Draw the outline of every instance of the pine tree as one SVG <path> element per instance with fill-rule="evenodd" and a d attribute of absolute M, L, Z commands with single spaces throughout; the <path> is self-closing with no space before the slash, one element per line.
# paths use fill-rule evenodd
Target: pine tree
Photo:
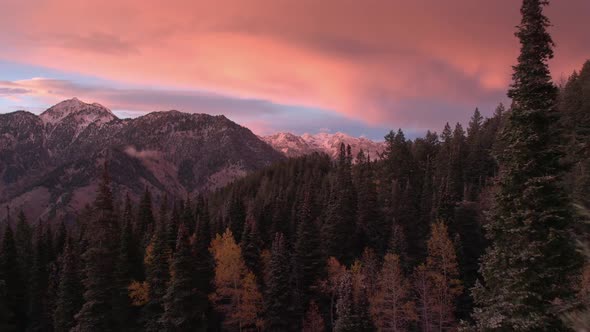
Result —
<path fill-rule="evenodd" d="M 521 43 L 521 52 L 514 70 L 513 80 L 509 93 L 513 106 L 501 138 L 504 149 L 498 157 L 500 162 L 499 186 L 487 231 L 491 244 L 482 261 L 481 270 L 484 282 L 473 293 L 479 307 L 474 314 L 479 328 L 490 330 L 540 331 L 559 331 L 566 330 L 559 318 L 556 303 L 567 303 L 573 292 L 569 278 L 578 274 L 581 261 L 567 232 L 571 226 L 573 218 L 569 200 L 562 185 L 563 167 L 560 163 L 561 153 L 559 145 L 562 137 L 556 127 L 558 116 L 556 109 L 557 88 L 552 83 L 547 61 L 553 57 L 553 42 L 547 30 L 549 22 L 542 9 L 549 2 L 544 0 L 524 0 L 521 8 L 522 20 L 516 33 Z"/>
<path fill-rule="evenodd" d="M 64 222 L 63 221 L 59 224 L 55 240 L 55 246 L 54 244 L 56 257 L 58 257 L 62 254 L 65 247 L 68 235 L 66 226 Z"/>
<path fill-rule="evenodd" d="M 290 275 L 290 268 L 289 264 L 290 260 L 288 253 L 285 239 L 282 234 L 277 233 L 273 241 L 270 262 L 268 269 L 268 279 L 266 283 L 265 306 L 266 325 L 265 329 L 269 331 L 284 331 L 289 329 L 292 323 L 292 298 L 291 287 L 289 283 Z"/>
<path fill-rule="evenodd" d="M 147 187 L 146 187 L 143 195 L 140 201 L 139 206 L 139 211 L 137 219 L 137 223 L 135 228 L 135 232 L 141 241 L 144 247 L 148 244 L 151 239 L 152 235 L 154 231 L 155 223 L 155 219 L 153 214 L 151 193 Z"/>
<path fill-rule="evenodd" d="M 486 175 L 485 162 L 486 157 L 482 140 L 483 123 L 484 119 L 477 108 L 471 118 L 467 132 L 467 138 L 466 145 L 467 151 L 465 163 L 466 199 L 471 200 L 475 200 L 477 195 L 484 185 L 483 181 Z"/>
<path fill-rule="evenodd" d="M 167 285 L 170 277 L 169 270 L 170 251 L 168 249 L 165 226 L 164 224 L 158 223 L 151 241 L 146 250 L 146 254 L 144 259 L 146 268 L 146 281 L 149 287 L 149 300 L 142 310 L 142 318 L 145 331 L 158 331 L 162 329 L 162 325 L 161 318 L 164 312 L 164 299 L 167 289 Z"/>
<path fill-rule="evenodd" d="M 17 251 L 18 265 L 20 269 L 20 275 L 23 277 L 28 277 L 31 271 L 33 260 L 33 230 L 27 221 L 24 213 L 21 209 L 17 219 L 17 223 L 14 235 L 14 239 Z M 22 291 L 26 294 L 30 294 L 30 283 L 24 283 Z"/>
<path fill-rule="evenodd" d="M 181 224 L 181 218 L 177 201 L 173 205 L 173 206 L 169 220 L 167 224 L 167 231 L 168 245 L 170 250 L 173 251 L 175 250 L 176 246 L 179 225 Z"/>
<path fill-rule="evenodd" d="M 228 209 L 229 227 L 233 234 L 234 234 L 235 238 L 238 243 L 241 241 L 241 237 L 243 233 L 244 225 L 246 217 L 246 213 L 244 205 L 241 198 L 236 194 L 238 193 L 233 193 L 230 200 Z"/>
<path fill-rule="evenodd" d="M 312 300 L 309 305 L 309 307 L 305 315 L 302 331 L 305 332 L 325 332 L 325 327 L 324 320 L 322 316 L 318 306 L 316 302 Z"/>
<path fill-rule="evenodd" d="M 114 292 L 113 277 L 113 269 L 117 255 L 116 244 L 117 233 L 114 212 L 113 197 L 110 185 L 110 176 L 105 162 L 102 178 L 100 182 L 94 206 L 93 217 L 89 225 L 85 240 L 87 247 L 82 257 L 85 263 L 83 284 L 85 288 L 84 295 L 84 303 L 76 317 L 77 325 L 72 329 L 76 331 L 111 331 L 115 328 L 114 321 L 114 315 L 112 311 L 112 301 Z"/>
<path fill-rule="evenodd" d="M 351 168 L 350 159 L 347 155 L 345 145 L 341 143 L 340 152 L 336 173 L 336 177 L 331 189 L 326 218 L 322 231 L 325 237 L 324 242 L 327 255 L 335 257 L 341 261 L 348 262 L 352 261 L 355 224 L 355 212 L 356 208 L 355 195 L 351 175 Z"/>
<path fill-rule="evenodd" d="M 55 332 L 69 332 L 75 325 L 75 315 L 81 308 L 83 301 L 82 292 L 83 294 L 83 287 L 80 280 L 80 270 L 78 256 L 74 246 L 67 241 L 61 259 L 60 279 L 58 287 L 56 304 L 53 316 L 53 324 Z"/>
<path fill-rule="evenodd" d="M 191 331 L 195 329 L 203 313 L 196 310 L 196 305 L 194 291 L 193 259 L 189 237 L 188 230 L 181 224 L 178 231 L 178 238 L 176 248 L 171 266 L 171 279 L 164 300 L 164 304 L 165 312 L 162 318 L 163 323 L 166 329 L 172 331 Z"/>
<path fill-rule="evenodd" d="M 382 331 L 407 331 L 410 323 L 417 320 L 417 316 L 414 303 L 412 297 L 410 282 L 406 279 L 401 268 L 399 256 L 392 254 L 387 254 L 384 258 L 383 266 L 378 278 L 378 286 L 374 296 L 371 300 L 371 310 L 378 329 Z"/>
<path fill-rule="evenodd" d="M 209 249 L 211 241 L 211 236 L 209 216 L 207 206 L 203 204 L 203 208 L 198 217 L 198 223 L 195 236 L 191 240 L 194 262 L 195 294 L 196 300 L 196 311 L 206 313 L 209 311 L 209 301 L 208 297 L 210 292 L 214 273 L 214 264 L 212 255 Z M 206 314 L 201 320 L 201 324 L 206 324 Z"/>
<path fill-rule="evenodd" d="M 118 253 L 114 275 L 115 290 L 114 291 L 113 310 L 116 322 L 116 326 L 120 329 L 130 329 L 130 324 L 129 320 L 131 313 L 130 311 L 131 301 L 128 294 L 128 287 L 134 279 L 140 278 L 142 274 L 142 266 L 137 266 L 138 257 L 139 255 L 136 243 L 134 239 L 132 228 L 131 205 L 129 196 L 127 194 L 122 223 Z"/>
<path fill-rule="evenodd" d="M 32 266 L 30 276 L 29 274 L 30 298 L 28 312 L 29 320 L 27 329 L 31 331 L 43 331 L 48 329 L 49 322 L 47 321 L 49 317 L 45 317 L 48 309 L 47 304 L 47 300 L 49 281 L 49 255 L 51 243 L 49 243 L 48 239 L 51 235 L 47 233 L 42 225 L 38 225 L 36 231 L 35 246 Z"/>
<path fill-rule="evenodd" d="M 357 164 L 358 172 L 358 193 L 357 216 L 357 224 L 358 232 L 362 242 L 360 248 L 367 246 L 371 247 L 381 255 L 385 252 L 387 242 L 388 226 L 383 217 L 381 216 L 377 202 L 377 192 L 372 170 L 368 161 Z"/>
<path fill-rule="evenodd" d="M 298 304 L 300 308 L 306 309 L 310 298 L 317 294 L 318 281 L 325 275 L 325 260 L 321 248 L 321 242 L 318 224 L 312 218 L 311 208 L 312 200 L 311 195 L 308 191 L 305 195 L 304 201 L 300 209 L 298 226 L 297 227 L 297 235 L 294 247 L 294 255 L 293 259 L 295 278 L 297 289 Z"/>
<path fill-rule="evenodd" d="M 261 269 L 260 254 L 262 250 L 263 243 L 262 243 L 258 229 L 257 221 L 251 211 L 248 213 L 244 227 L 244 232 L 240 246 L 242 250 L 242 254 L 247 268 L 251 271 L 258 277 L 262 276 Z"/>
<path fill-rule="evenodd" d="M 21 331 L 25 329 L 25 325 L 27 321 L 26 316 L 26 303 L 27 299 L 21 271 L 18 262 L 18 254 L 12 229 L 7 225 L 4 233 L 0 255 L 0 281 L 3 285 L 3 290 L 6 307 L 7 305 L 6 315 L 10 319 L 3 323 L 10 326 L 15 326 L 17 331 Z"/>

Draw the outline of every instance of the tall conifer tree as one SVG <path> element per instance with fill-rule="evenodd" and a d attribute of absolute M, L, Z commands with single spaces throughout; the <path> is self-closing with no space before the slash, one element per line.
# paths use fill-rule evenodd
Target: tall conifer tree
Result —
<path fill-rule="evenodd" d="M 573 218 L 569 199 L 562 185 L 563 169 L 560 160 L 562 153 L 559 148 L 560 136 L 556 126 L 558 118 L 556 107 L 557 89 L 552 83 L 547 61 L 553 57 L 553 41 L 547 30 L 550 24 L 542 9 L 549 2 L 545 0 L 524 0 L 521 8 L 522 20 L 515 35 L 520 39 L 521 52 L 514 70 L 513 81 L 508 95 L 513 101 L 512 111 L 501 137 L 504 149 L 498 156 L 500 163 L 499 189 L 495 197 L 495 203 L 487 230 L 491 245 L 483 259 L 481 267 L 484 282 L 474 292 L 476 302 L 479 306 L 475 313 L 478 327 L 483 330 L 540 331 L 561 331 L 566 329 L 561 322 L 556 304 L 567 302 L 572 294 L 570 278 L 579 272 L 580 258 L 574 247 L 574 242 L 568 234 Z"/>

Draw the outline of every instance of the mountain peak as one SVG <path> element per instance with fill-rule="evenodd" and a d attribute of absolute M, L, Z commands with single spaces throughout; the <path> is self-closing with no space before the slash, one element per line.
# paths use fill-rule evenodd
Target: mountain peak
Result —
<path fill-rule="evenodd" d="M 378 155 L 383 152 L 384 144 L 380 142 L 375 142 L 363 137 L 357 138 L 341 132 L 331 133 L 322 132 L 315 134 L 306 133 L 300 136 L 295 135 L 287 132 L 281 132 L 270 136 L 262 137 L 265 141 L 278 151 L 289 157 L 295 157 L 316 152 L 322 152 L 327 154 L 334 158 L 339 154 L 341 142 L 351 146 L 353 154 L 356 155 L 361 149 L 365 152 L 373 156 Z"/>
<path fill-rule="evenodd" d="M 40 116 L 44 123 L 55 124 L 70 116 L 75 115 L 83 122 L 88 123 L 96 122 L 105 123 L 117 118 L 109 109 L 97 103 L 88 104 L 82 101 L 76 97 L 62 101 L 51 107 L 42 113 Z"/>

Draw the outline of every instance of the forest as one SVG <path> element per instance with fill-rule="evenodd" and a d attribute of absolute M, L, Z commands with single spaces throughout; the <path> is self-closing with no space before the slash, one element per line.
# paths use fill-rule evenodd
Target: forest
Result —
<path fill-rule="evenodd" d="M 512 105 L 498 105 L 492 117 L 486 119 L 476 108 L 467 126 L 446 124 L 440 133 L 429 131 L 422 137 L 408 140 L 401 129 L 385 135 L 386 149 L 382 155 L 352 154 L 350 147 L 342 145 L 337 160 L 318 153 L 290 159 L 249 175 L 217 191 L 184 197 L 153 197 L 148 187 L 138 203 L 111 188 L 109 164 L 106 160 L 95 202 L 80 212 L 76 223 L 50 222 L 29 223 L 25 211 L 14 211 L 0 227 L 0 331 L 395 331 L 586 331 L 590 326 L 590 264 L 586 261 L 587 219 L 590 202 L 590 60 L 558 87 L 552 82 L 547 61 L 553 57 L 553 43 L 547 29 L 549 22 L 542 12 L 543 1 L 524 1 L 518 35 L 522 46 L 509 92 Z"/>

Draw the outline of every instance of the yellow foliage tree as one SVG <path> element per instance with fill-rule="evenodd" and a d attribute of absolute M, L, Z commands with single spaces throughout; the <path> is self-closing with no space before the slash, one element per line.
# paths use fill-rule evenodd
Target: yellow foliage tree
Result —
<path fill-rule="evenodd" d="M 377 278 L 377 290 L 371 298 L 371 311 L 376 327 L 381 331 L 406 331 L 410 322 L 417 320 L 417 315 L 412 295 L 410 282 L 404 275 L 400 265 L 400 259 L 398 255 L 389 253 L 384 258 L 383 266 Z"/>
<path fill-rule="evenodd" d="M 132 305 L 137 306 L 142 306 L 146 304 L 149 300 L 149 286 L 147 282 L 133 281 L 128 287 L 129 293 L 129 297 L 131 300 Z"/>
<path fill-rule="evenodd" d="M 228 228 L 222 236 L 218 234 L 211 244 L 210 249 L 215 262 L 215 273 L 214 280 L 215 290 L 210 296 L 211 301 L 217 310 L 225 315 L 224 324 L 225 328 L 229 330 L 249 331 L 259 329 L 262 325 L 261 313 L 262 309 L 262 297 L 257 287 L 254 275 L 247 269 L 242 257 L 241 250 L 235 241 L 232 233 Z"/>
<path fill-rule="evenodd" d="M 415 276 L 415 284 L 419 295 L 421 319 L 424 330 L 428 330 L 445 331 L 454 329 L 456 322 L 454 315 L 456 298 L 460 295 L 463 290 L 462 284 L 459 278 L 459 271 L 455 249 L 452 242 L 449 237 L 447 226 L 442 222 L 437 222 L 432 225 L 432 231 L 431 236 L 428 242 L 428 256 L 425 264 L 421 265 L 416 269 Z"/>

